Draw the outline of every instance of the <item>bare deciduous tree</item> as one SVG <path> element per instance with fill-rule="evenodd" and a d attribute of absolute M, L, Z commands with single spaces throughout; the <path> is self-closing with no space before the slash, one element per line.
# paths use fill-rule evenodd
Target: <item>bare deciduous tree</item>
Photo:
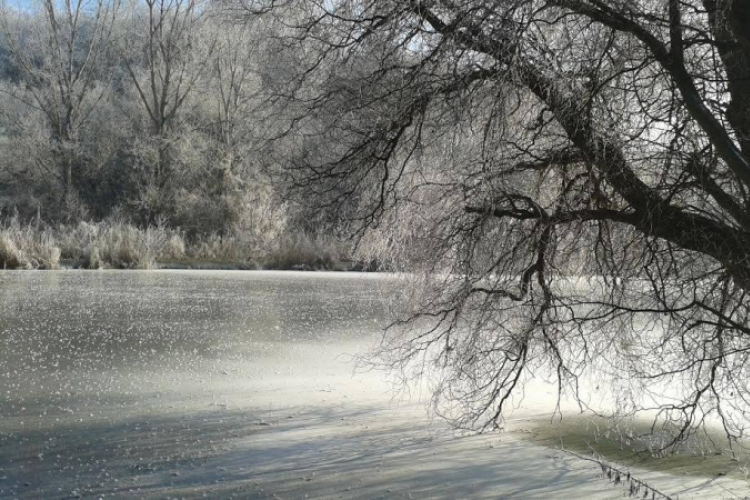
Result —
<path fill-rule="evenodd" d="M 424 272 L 410 331 L 388 335 L 381 360 L 420 373 L 432 366 L 441 374 L 435 397 L 460 426 L 497 426 L 512 397 L 531 376 L 548 376 L 582 404 L 599 381 L 620 413 L 647 412 L 672 433 L 667 446 L 713 418 L 722 423 L 730 439 L 740 438 L 750 422 L 748 294 L 750 287 L 750 41 L 746 30 L 750 3 L 743 0 L 502 0 L 308 1 L 297 4 L 288 46 L 307 53 L 281 93 L 306 115 L 284 133 L 289 138 L 299 130 L 327 146 L 300 154 L 288 172 L 301 194 L 330 206 L 345 207 L 343 200 L 357 198 L 358 210 L 343 214 L 365 241 L 378 241 L 388 252 Z"/>
<path fill-rule="evenodd" d="M 59 157 L 60 171 L 50 170 L 50 165 L 39 166 L 57 177 L 68 192 L 72 190 L 76 166 L 80 161 L 78 148 L 79 132 L 106 94 L 107 72 L 111 65 L 111 39 L 120 5 L 120 1 L 88 0 L 67 0 L 63 2 L 41 0 L 31 2 L 28 9 L 3 3 L 0 13 L 0 27 L 4 36 L 10 62 L 19 72 L 21 83 L 4 87 L 5 94 L 39 112 L 45 117 L 55 149 L 53 155 Z"/>
<path fill-rule="evenodd" d="M 124 65 L 137 92 L 139 103 L 146 112 L 152 140 L 156 142 L 157 158 L 153 165 L 153 185 L 158 189 L 163 188 L 173 172 L 169 146 L 171 129 L 200 80 L 209 74 L 217 35 L 205 29 L 205 3 L 195 0 L 145 0 L 135 6 L 132 32 L 123 43 Z"/>

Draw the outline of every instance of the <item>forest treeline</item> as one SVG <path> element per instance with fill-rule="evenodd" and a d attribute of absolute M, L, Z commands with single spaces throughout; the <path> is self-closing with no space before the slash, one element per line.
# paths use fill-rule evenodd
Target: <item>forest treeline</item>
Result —
<path fill-rule="evenodd" d="M 292 52 L 280 49 L 279 25 L 238 13 L 225 3 L 190 0 L 40 0 L 3 5 L 0 15 L 0 210 L 3 226 L 0 238 L 0 267 L 54 267 L 55 254 L 92 266 L 147 267 L 154 261 L 190 259 L 253 262 L 280 267 L 299 265 L 325 268 L 333 260 L 345 258 L 347 245 L 330 241 L 322 235 L 321 224 L 285 201 L 283 183 L 274 175 L 290 150 L 291 137 L 284 138 L 285 112 L 274 98 L 274 86 L 285 79 L 284 68 L 292 68 L 294 60 L 279 60 Z"/>

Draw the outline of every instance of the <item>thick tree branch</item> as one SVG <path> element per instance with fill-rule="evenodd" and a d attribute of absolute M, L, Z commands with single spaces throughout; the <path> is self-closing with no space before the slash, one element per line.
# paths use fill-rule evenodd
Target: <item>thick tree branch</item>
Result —
<path fill-rule="evenodd" d="M 750 241 L 746 234 L 695 214 L 689 213 L 670 205 L 661 198 L 658 193 L 643 182 L 630 167 L 621 150 L 610 142 L 598 136 L 585 121 L 577 103 L 586 101 L 580 96 L 569 96 L 560 91 L 554 83 L 529 63 L 511 59 L 507 40 L 485 38 L 478 30 L 463 29 L 443 23 L 439 17 L 417 2 L 413 11 L 432 25 L 435 30 L 444 36 L 452 37 L 469 48 L 488 54 L 502 64 L 512 65 L 519 80 L 547 105 L 572 142 L 583 154 L 588 162 L 597 167 L 607 181 L 631 206 L 638 215 L 637 221 L 624 220 L 648 235 L 665 239 L 686 249 L 710 255 L 728 267 L 742 285 L 750 290 L 750 266 L 746 264 L 745 247 Z M 616 12 L 600 11 L 575 0 L 558 0 L 569 6 L 578 7 L 582 14 L 631 32 L 653 46 L 652 51 L 659 52 L 657 59 L 663 56 L 665 62 L 674 67 L 673 61 L 661 43 L 643 29 Z M 732 147 L 745 164 L 743 157 L 732 142 Z M 750 187 L 750 165 L 748 165 L 747 178 Z"/>
<path fill-rule="evenodd" d="M 702 100 L 701 96 L 683 62 L 681 37 L 678 36 L 679 27 L 674 25 L 679 23 L 679 8 L 675 0 L 671 0 L 670 13 L 674 18 L 670 21 L 673 27 L 670 31 L 676 45 L 669 50 L 659 39 L 636 22 L 598 0 L 587 2 L 580 0 L 553 0 L 553 4 L 587 17 L 615 30 L 631 33 L 649 49 L 655 58 L 669 74 L 683 97 L 685 106 L 691 115 L 702 128 L 720 156 L 736 176 L 746 187 L 750 188 L 750 163 L 737 146 L 724 128 Z"/>

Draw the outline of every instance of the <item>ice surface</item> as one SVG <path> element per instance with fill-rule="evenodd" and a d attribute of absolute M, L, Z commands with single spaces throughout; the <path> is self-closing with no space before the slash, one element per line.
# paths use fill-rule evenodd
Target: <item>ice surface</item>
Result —
<path fill-rule="evenodd" d="M 395 399 L 383 372 L 353 373 L 352 356 L 379 341 L 382 326 L 390 320 L 380 299 L 396 284 L 386 276 L 318 273 L 178 271 L 114 272 L 0 272 L 0 498 L 505 498 L 622 498 L 625 490 L 600 479 L 597 465 L 529 442 L 523 432 L 469 436 L 456 435 L 441 422 L 430 420 L 417 393 L 411 400 Z M 718 498 L 747 484 L 643 472 L 651 482 L 682 497 Z M 512 418 L 524 423 L 536 413 L 520 409 Z M 537 399 L 550 399 L 541 388 Z"/>

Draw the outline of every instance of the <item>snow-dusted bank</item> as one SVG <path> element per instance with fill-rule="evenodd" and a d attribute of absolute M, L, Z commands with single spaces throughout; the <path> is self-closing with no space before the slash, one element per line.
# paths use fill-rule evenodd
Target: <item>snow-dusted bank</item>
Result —
<path fill-rule="evenodd" d="M 381 328 L 389 319 L 380 299 L 398 283 L 383 275 L 318 273 L 172 271 L 79 273 L 0 273 L 0 498 L 305 498 L 621 498 L 629 487 L 603 479 L 600 465 L 550 447 L 554 440 L 539 430 L 554 399 L 554 390 L 541 384 L 532 387 L 509 420 L 506 432 L 472 436 L 456 434 L 441 421 L 429 419 L 424 407 L 429 395 L 413 391 L 408 398 L 395 396 L 383 372 L 353 373 L 353 357 L 378 341 Z M 744 497 L 749 485 L 740 479 L 704 474 L 673 474 L 634 468 L 630 472 L 662 491 L 683 498 Z"/>

